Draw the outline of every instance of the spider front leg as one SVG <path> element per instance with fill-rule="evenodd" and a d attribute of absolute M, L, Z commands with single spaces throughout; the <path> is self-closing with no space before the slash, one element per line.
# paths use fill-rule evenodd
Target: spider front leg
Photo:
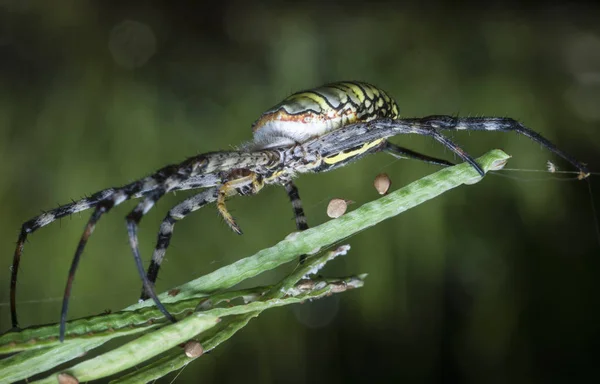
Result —
<path fill-rule="evenodd" d="M 210 188 L 185 200 L 171 209 L 167 214 L 160 226 L 160 230 L 158 235 L 157 242 L 147 274 L 147 280 L 152 290 L 147 290 L 145 283 L 140 299 L 145 300 L 149 298 L 153 290 L 162 261 L 163 261 L 173 233 L 175 223 L 183 219 L 189 214 L 217 200 L 217 188 Z"/>

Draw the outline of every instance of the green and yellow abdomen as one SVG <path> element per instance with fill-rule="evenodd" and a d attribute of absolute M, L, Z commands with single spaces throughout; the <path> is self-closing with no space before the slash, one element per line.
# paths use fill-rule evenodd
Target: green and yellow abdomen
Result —
<path fill-rule="evenodd" d="M 352 123 L 380 118 L 396 118 L 400 115 L 397 103 L 384 91 L 372 85 L 362 82 L 347 81 L 327 84 L 320 87 L 295 93 L 262 114 L 252 127 L 254 136 L 253 145 L 257 148 L 266 148 L 300 143 Z"/>

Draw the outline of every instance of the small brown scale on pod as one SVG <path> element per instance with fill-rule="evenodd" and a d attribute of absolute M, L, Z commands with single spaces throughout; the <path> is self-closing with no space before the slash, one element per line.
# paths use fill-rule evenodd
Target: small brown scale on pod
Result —
<path fill-rule="evenodd" d="M 374 186 L 377 191 L 380 195 L 384 195 L 388 192 L 391 185 L 391 180 L 387 174 L 386 173 L 382 173 L 378 175 L 377 175 L 374 181 Z"/>
<path fill-rule="evenodd" d="M 204 353 L 204 350 L 202 346 L 199 342 L 194 340 L 191 340 L 186 343 L 184 347 L 184 351 L 187 357 L 192 358 L 196 358 L 200 356 Z"/>
<path fill-rule="evenodd" d="M 346 211 L 349 204 L 354 203 L 350 200 L 346 200 L 338 198 L 333 198 L 329 203 L 327 209 L 327 215 L 331 218 L 337 218 L 343 215 Z"/>

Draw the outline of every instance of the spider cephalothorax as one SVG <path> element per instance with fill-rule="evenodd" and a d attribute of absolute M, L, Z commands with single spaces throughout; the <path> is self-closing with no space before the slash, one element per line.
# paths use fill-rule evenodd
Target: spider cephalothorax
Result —
<path fill-rule="evenodd" d="M 492 117 L 462 118 L 447 116 L 432 116 L 421 118 L 400 118 L 396 102 L 383 90 L 363 82 L 338 82 L 294 94 L 267 111 L 253 124 L 254 140 L 237 151 L 213 152 L 193 157 L 179 164 L 167 166 L 148 176 L 119 188 L 110 188 L 96 193 L 86 198 L 44 213 L 22 224 L 13 260 L 11 283 L 11 312 L 13 328 L 18 328 L 16 308 L 16 286 L 18 269 L 26 238 L 32 232 L 65 216 L 88 209 L 94 209 L 78 245 L 69 273 L 62 306 L 60 336 L 63 341 L 70 293 L 76 269 L 86 243 L 101 216 L 124 201 L 140 198 L 140 202 L 126 217 L 129 241 L 144 288 L 141 298 L 151 297 L 167 318 L 175 321 L 156 296 L 153 286 L 177 221 L 208 204 L 215 202 L 219 212 L 233 231 L 242 234 L 241 229 L 227 210 L 225 202 L 229 196 L 257 194 L 265 185 L 276 184 L 284 186 L 293 206 L 297 229 L 301 231 L 308 228 L 297 189 L 292 180 L 298 174 L 310 172 L 325 172 L 338 168 L 369 154 L 384 151 L 398 158 L 411 158 L 443 166 L 453 165 L 449 162 L 425 155 L 392 144 L 386 139 L 399 134 L 416 134 L 432 137 L 470 164 L 483 176 L 483 171 L 473 158 L 439 132 L 445 130 L 515 131 L 530 138 L 571 163 L 579 170 L 582 177 L 590 175 L 585 166 L 544 138 L 513 119 Z M 137 227 L 141 219 L 163 195 L 174 191 L 204 188 L 204 190 L 188 198 L 169 210 L 160 227 L 157 241 L 147 273 L 145 273 L 137 242 Z"/>

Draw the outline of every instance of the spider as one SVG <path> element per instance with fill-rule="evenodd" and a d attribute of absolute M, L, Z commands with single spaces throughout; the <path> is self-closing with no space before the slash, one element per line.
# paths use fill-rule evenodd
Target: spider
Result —
<path fill-rule="evenodd" d="M 371 153 L 384 152 L 398 158 L 409 158 L 447 167 L 453 163 L 412 151 L 389 142 L 387 138 L 400 134 L 414 134 L 430 136 L 466 161 L 483 177 L 484 172 L 474 159 L 439 131 L 448 130 L 514 131 L 530 138 L 569 162 L 579 170 L 582 179 L 590 174 L 585 166 L 538 134 L 511 118 L 431 116 L 420 118 L 400 118 L 397 104 L 384 90 L 363 82 L 347 81 L 332 83 L 316 88 L 295 93 L 262 114 L 253 125 L 253 140 L 242 145 L 239 150 L 212 152 L 189 158 L 181 163 L 167 166 L 146 177 L 121 187 L 102 190 L 82 199 L 46 212 L 25 222 L 22 226 L 13 259 L 10 287 L 11 313 L 13 329 L 18 329 L 16 305 L 16 284 L 20 261 L 26 239 L 29 234 L 65 216 L 89 209 L 93 210 L 78 244 L 69 272 L 62 304 L 60 324 L 60 340 L 64 341 L 68 305 L 75 273 L 85 246 L 99 219 L 116 206 L 130 199 L 142 199 L 126 217 L 129 242 L 143 286 L 141 300 L 152 298 L 158 308 L 171 321 L 176 321 L 159 300 L 154 290 L 154 284 L 172 236 L 175 223 L 208 204 L 215 202 L 219 213 L 230 228 L 237 234 L 242 234 L 242 230 L 226 208 L 226 199 L 233 196 L 257 194 L 265 185 L 274 184 L 284 186 L 293 208 L 297 230 L 302 231 L 308 228 L 298 191 L 292 180 L 299 174 L 310 172 L 326 172 L 346 165 Z M 160 227 L 156 246 L 148 269 L 145 273 L 138 246 L 137 233 L 138 225 L 143 217 L 161 197 L 170 192 L 201 188 L 201 192 L 186 199 L 169 210 Z"/>

